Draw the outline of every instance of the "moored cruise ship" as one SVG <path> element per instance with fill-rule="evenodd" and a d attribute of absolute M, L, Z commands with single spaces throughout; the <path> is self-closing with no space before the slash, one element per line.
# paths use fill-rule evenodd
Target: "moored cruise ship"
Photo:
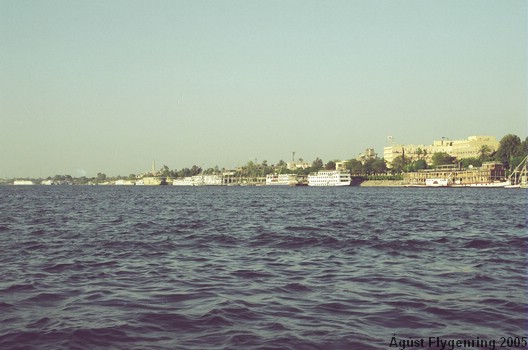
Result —
<path fill-rule="evenodd" d="M 308 186 L 350 186 L 352 181 L 351 177 L 349 173 L 344 171 L 330 170 L 326 170 L 322 171 L 318 171 L 317 173 L 312 173 L 308 175 Z"/>
<path fill-rule="evenodd" d="M 295 174 L 270 174 L 266 175 L 266 185 L 289 185 L 293 186 L 297 184 L 297 178 Z"/>
<path fill-rule="evenodd" d="M 221 175 L 195 175 L 195 176 L 176 179 L 173 180 L 173 186 L 201 186 L 222 185 L 223 181 Z"/>
<path fill-rule="evenodd" d="M 464 170 L 460 166 L 452 165 L 448 165 L 440 166 L 435 169 L 430 170 L 428 169 L 404 174 L 404 180 L 408 183 L 407 187 L 454 187 L 483 188 L 498 188 L 511 187 L 513 180 L 506 178 L 506 172 L 502 164 L 493 162 L 485 162 L 481 167 L 475 168 L 471 166 Z"/>
<path fill-rule="evenodd" d="M 12 183 L 15 185 L 35 185 L 35 183 L 33 181 L 29 180 L 16 180 Z"/>

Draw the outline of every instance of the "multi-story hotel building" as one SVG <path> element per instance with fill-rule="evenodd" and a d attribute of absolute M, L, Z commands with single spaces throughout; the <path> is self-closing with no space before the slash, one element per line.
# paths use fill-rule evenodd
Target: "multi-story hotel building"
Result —
<path fill-rule="evenodd" d="M 429 164 L 431 164 L 433 153 L 446 153 L 458 159 L 469 158 L 475 158 L 480 156 L 480 152 L 483 146 L 488 146 L 490 153 L 495 151 L 499 148 L 499 143 L 494 136 L 471 136 L 464 140 L 449 140 L 445 139 L 434 141 L 432 145 L 393 145 L 384 147 L 384 158 L 389 168 L 395 158 L 404 154 L 406 159 L 413 161 L 419 159 L 424 159 Z"/>

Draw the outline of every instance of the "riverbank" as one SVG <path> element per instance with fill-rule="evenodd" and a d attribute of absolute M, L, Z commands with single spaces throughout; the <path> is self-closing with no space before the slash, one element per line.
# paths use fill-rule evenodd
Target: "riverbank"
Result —
<path fill-rule="evenodd" d="M 402 180 L 366 180 L 361 182 L 355 183 L 353 183 L 354 186 L 367 187 L 401 187 L 405 186 Z"/>

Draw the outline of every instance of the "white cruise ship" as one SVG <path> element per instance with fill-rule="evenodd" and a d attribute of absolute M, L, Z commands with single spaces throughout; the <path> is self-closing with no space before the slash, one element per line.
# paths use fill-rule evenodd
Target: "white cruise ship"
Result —
<path fill-rule="evenodd" d="M 173 180 L 173 185 L 176 186 L 215 186 L 222 185 L 222 177 L 219 175 L 197 175 L 195 176 L 182 178 Z"/>
<path fill-rule="evenodd" d="M 324 170 L 316 173 L 312 173 L 308 175 L 308 186 L 350 186 L 352 181 L 350 174 L 348 172 L 333 170 Z"/>
<path fill-rule="evenodd" d="M 297 183 L 297 178 L 295 174 L 270 174 L 266 175 L 266 185 L 288 185 L 295 186 Z"/>
<path fill-rule="evenodd" d="M 13 184 L 16 185 L 35 185 L 35 183 L 33 181 L 29 180 L 15 180 Z"/>

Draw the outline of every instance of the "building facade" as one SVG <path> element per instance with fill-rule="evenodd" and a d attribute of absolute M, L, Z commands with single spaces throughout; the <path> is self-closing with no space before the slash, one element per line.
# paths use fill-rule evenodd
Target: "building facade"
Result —
<path fill-rule="evenodd" d="M 471 136 L 464 140 L 451 140 L 445 139 L 433 141 L 433 145 L 392 145 L 384 148 L 384 157 L 389 167 L 395 158 L 402 155 L 407 159 L 414 161 L 420 159 L 424 159 L 428 164 L 432 164 L 432 157 L 434 153 L 446 153 L 457 159 L 470 158 L 475 158 L 479 157 L 484 146 L 491 152 L 497 151 L 499 143 L 494 136 Z"/>

